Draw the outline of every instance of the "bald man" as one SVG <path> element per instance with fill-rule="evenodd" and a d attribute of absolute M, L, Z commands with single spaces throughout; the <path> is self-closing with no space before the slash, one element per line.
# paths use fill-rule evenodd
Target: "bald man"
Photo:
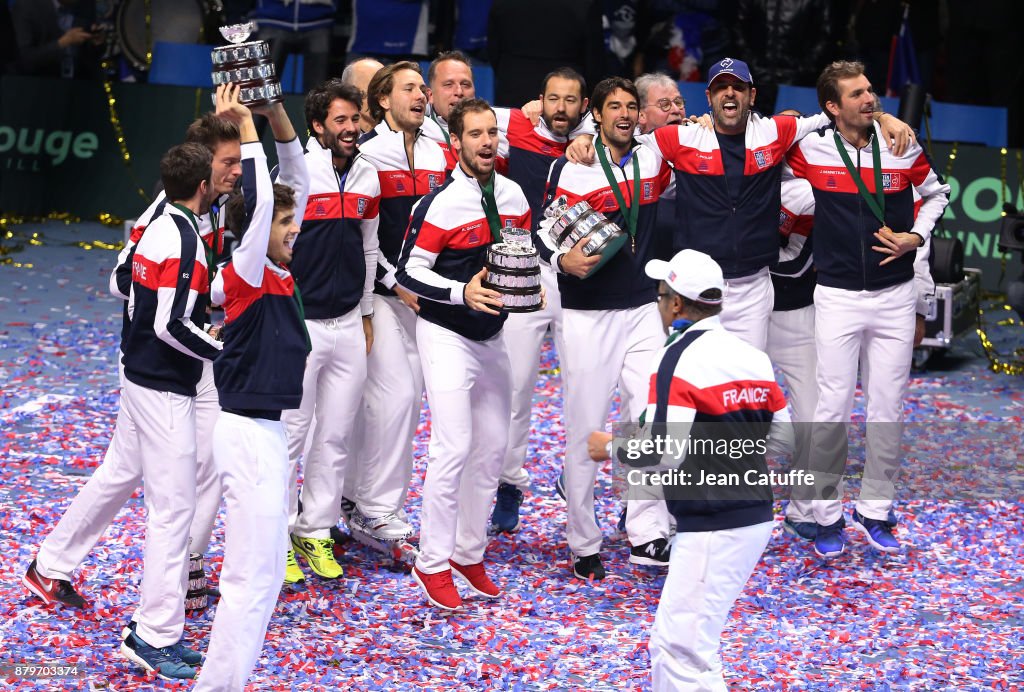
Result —
<path fill-rule="evenodd" d="M 365 97 L 369 83 L 373 76 L 383 67 L 382 63 L 372 58 L 362 58 L 350 62 L 344 69 L 341 77 L 342 81 L 359 89 L 364 97 L 362 110 L 360 112 L 360 128 L 363 133 L 371 131 L 377 124 L 368 109 L 368 101 Z"/>

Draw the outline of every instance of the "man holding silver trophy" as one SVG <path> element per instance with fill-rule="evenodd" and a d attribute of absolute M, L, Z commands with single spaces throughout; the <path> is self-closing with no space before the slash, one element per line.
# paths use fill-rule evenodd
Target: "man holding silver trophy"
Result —
<path fill-rule="evenodd" d="M 670 170 L 656 149 L 638 144 L 634 138 L 640 99 L 631 81 L 616 77 L 601 81 L 594 89 L 590 107 L 599 132 L 595 145 L 598 160 L 588 165 L 560 158 L 551 166 L 545 205 L 550 216 L 539 229 L 541 255 L 557 271 L 563 314 L 565 353 L 561 361 L 565 385 L 567 540 L 573 557 L 572 574 L 581 579 L 602 579 L 606 574 L 599 554 L 602 536 L 594 515 L 594 486 L 597 470 L 587 455 L 588 434 L 605 424 L 617 384 L 622 396 L 623 418 L 638 419 L 647 399 L 649 366 L 664 339 L 656 302 L 656 283 L 643 272 L 646 262 L 652 258 L 657 200 L 670 181 Z M 626 525 L 633 547 L 630 562 L 651 565 L 667 565 L 669 525 L 663 502 L 655 499 L 631 503 Z"/>
<path fill-rule="evenodd" d="M 506 247 L 498 241 L 504 228 L 530 228 L 530 209 L 519 185 L 493 171 L 499 142 L 496 116 L 486 100 L 470 99 L 457 103 L 449 118 L 452 145 L 460 160 L 450 179 L 438 190 L 425 196 L 415 205 L 395 274 L 399 284 L 420 297 L 415 336 L 432 414 L 431 442 L 423 495 L 420 550 L 412 575 L 432 604 L 449 611 L 459 608 L 463 601 L 452 580 L 456 574 L 478 595 L 495 599 L 503 593 L 486 574 L 483 561 L 487 540 L 485 520 L 496 489 L 506 447 L 511 404 L 510 365 L 501 331 L 506 317 L 502 309 L 533 309 L 543 304 L 537 255 L 526 247 Z"/>

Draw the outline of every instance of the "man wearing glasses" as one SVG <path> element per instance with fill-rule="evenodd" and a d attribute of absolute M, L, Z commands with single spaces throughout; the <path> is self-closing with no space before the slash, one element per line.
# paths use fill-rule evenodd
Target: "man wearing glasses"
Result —
<path fill-rule="evenodd" d="M 681 125 L 686 119 L 685 102 L 680 93 L 677 82 L 663 73 L 647 73 L 640 76 L 635 82 L 640 98 L 638 129 L 640 134 L 646 134 L 664 125 Z M 676 223 L 676 203 L 673 184 L 667 194 L 663 194 L 658 201 L 653 253 L 654 258 L 666 261 L 670 260 L 674 254 L 673 241 L 674 230 Z"/>

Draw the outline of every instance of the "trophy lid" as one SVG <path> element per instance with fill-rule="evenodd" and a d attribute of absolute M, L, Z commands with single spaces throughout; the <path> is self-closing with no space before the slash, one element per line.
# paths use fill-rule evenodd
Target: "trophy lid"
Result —
<path fill-rule="evenodd" d="M 256 25 L 255 20 L 243 23 L 230 25 L 220 27 L 219 31 L 226 40 L 233 44 L 240 44 L 246 41 L 251 34 L 256 30 Z"/>
<path fill-rule="evenodd" d="M 503 245 L 510 245 L 525 248 L 532 249 L 533 245 L 530 231 L 522 228 L 506 227 L 501 229 L 500 234 Z"/>

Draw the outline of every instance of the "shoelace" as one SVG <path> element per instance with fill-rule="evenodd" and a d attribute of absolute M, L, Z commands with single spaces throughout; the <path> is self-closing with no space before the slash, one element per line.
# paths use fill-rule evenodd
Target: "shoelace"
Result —
<path fill-rule="evenodd" d="M 286 566 L 292 566 L 299 567 L 295 556 L 294 550 L 289 550 L 286 555 Z"/>

